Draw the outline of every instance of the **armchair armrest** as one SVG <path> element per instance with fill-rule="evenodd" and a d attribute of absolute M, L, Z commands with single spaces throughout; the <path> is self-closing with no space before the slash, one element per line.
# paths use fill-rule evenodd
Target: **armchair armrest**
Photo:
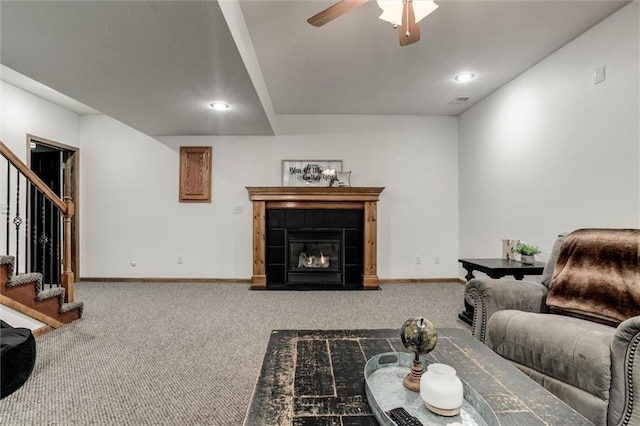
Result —
<path fill-rule="evenodd" d="M 640 315 L 627 319 L 618 325 L 611 344 L 611 383 L 607 421 L 607 425 L 627 425 L 640 424 L 640 354 L 637 349 L 640 344 Z"/>
<path fill-rule="evenodd" d="M 530 312 L 548 312 L 545 302 L 548 291 L 546 287 L 536 282 L 505 279 L 474 278 L 467 282 L 465 289 L 465 300 L 474 307 L 474 312 L 472 326 L 472 335 L 485 344 L 487 319 L 498 310 L 512 309 Z"/>

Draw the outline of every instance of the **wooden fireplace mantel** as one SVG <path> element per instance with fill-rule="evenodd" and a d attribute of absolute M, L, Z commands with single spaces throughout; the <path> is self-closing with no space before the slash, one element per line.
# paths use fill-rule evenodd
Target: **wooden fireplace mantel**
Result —
<path fill-rule="evenodd" d="M 364 289 L 378 289 L 377 262 L 377 202 L 384 187 L 246 187 L 253 205 L 253 264 L 252 289 L 266 289 L 267 284 L 266 267 L 266 209 L 364 209 L 364 267 L 362 283 Z"/>

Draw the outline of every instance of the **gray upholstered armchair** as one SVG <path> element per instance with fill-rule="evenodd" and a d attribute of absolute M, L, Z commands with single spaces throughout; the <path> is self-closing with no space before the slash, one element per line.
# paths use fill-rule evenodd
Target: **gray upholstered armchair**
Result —
<path fill-rule="evenodd" d="M 503 279 L 472 279 L 466 284 L 465 298 L 474 308 L 472 331 L 473 335 L 597 425 L 640 425 L 640 354 L 636 355 L 640 341 L 640 267 L 639 262 L 640 230 L 618 229 L 584 229 L 558 237 L 542 276 L 541 283 Z"/>

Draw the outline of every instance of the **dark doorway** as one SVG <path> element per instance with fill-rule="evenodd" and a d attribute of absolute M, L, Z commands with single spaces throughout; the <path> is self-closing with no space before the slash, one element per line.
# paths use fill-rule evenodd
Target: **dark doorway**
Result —
<path fill-rule="evenodd" d="M 31 272 L 42 272 L 44 283 L 53 284 L 59 284 L 62 268 L 63 218 L 59 211 L 35 186 L 31 186 L 29 192 L 29 212 L 30 236 L 28 245 L 29 249 L 29 264 Z M 29 135 L 28 139 L 29 157 L 29 165 L 31 170 L 63 201 L 65 196 L 70 196 L 77 204 L 77 185 L 78 149 L 41 138 Z M 72 253 L 72 269 L 78 277 L 77 240 L 77 213 L 73 220 L 71 241 Z"/>
<path fill-rule="evenodd" d="M 62 218 L 57 209 L 35 186 L 31 186 L 29 199 L 31 232 L 30 245 L 30 270 L 39 272 L 43 274 L 43 282 L 50 284 L 59 284 L 62 267 Z M 30 156 L 31 169 L 58 197 L 63 198 L 61 190 L 63 186 L 62 159 L 64 152 L 35 143 L 31 145 Z"/>

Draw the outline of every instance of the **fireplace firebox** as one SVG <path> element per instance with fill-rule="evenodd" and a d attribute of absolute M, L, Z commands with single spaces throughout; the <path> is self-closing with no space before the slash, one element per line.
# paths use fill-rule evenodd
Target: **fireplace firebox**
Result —
<path fill-rule="evenodd" d="M 287 270 L 286 283 L 290 284 L 303 283 L 313 283 L 342 284 L 342 269 L 344 261 L 342 256 L 343 232 L 334 230 L 312 229 L 314 230 L 292 230 L 287 233 L 288 244 L 286 248 L 288 252 L 286 270 Z"/>

